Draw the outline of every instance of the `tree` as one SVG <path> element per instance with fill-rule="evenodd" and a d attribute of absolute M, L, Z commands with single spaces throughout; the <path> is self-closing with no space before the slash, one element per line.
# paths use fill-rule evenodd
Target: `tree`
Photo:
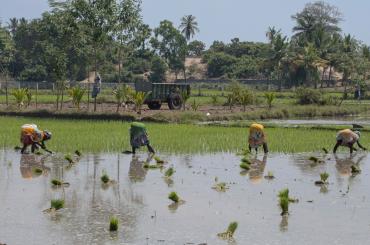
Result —
<path fill-rule="evenodd" d="M 270 43 L 271 43 L 275 40 L 275 36 L 280 33 L 281 33 L 281 30 L 275 30 L 277 29 L 273 26 L 274 27 L 268 27 L 268 30 L 266 32 L 266 36 Z"/>
<path fill-rule="evenodd" d="M 165 20 L 160 22 L 160 26 L 154 29 L 154 36 L 150 41 L 152 46 L 156 51 L 158 55 L 164 59 L 170 69 L 175 72 L 176 76 L 180 70 L 184 70 L 184 76 L 186 76 L 185 70 L 185 66 L 184 62 L 187 51 L 187 47 L 185 38 L 181 34 L 173 25 L 171 21 Z"/>
<path fill-rule="evenodd" d="M 207 72 L 208 76 L 213 77 L 220 77 L 226 75 L 226 74 L 231 72 L 231 68 L 237 61 L 237 59 L 233 56 L 223 53 L 213 53 L 211 54 L 210 54 L 207 62 L 208 64 L 207 68 Z"/>
<path fill-rule="evenodd" d="M 145 100 L 148 95 L 147 93 L 139 91 L 132 93 L 132 98 L 135 105 L 135 109 L 138 114 L 141 114 L 142 105 L 144 104 Z"/>
<path fill-rule="evenodd" d="M 206 46 L 205 43 L 202 42 L 197 40 L 194 40 L 188 44 L 188 54 L 191 56 L 200 57 L 205 49 Z"/>
<path fill-rule="evenodd" d="M 153 83 L 160 83 L 166 80 L 166 77 L 165 77 L 167 69 L 167 64 L 157 55 L 153 57 L 151 63 L 151 69 L 149 77 L 149 80 Z"/>
<path fill-rule="evenodd" d="M 196 17 L 192 15 L 185 15 L 185 16 L 181 18 L 181 23 L 179 28 L 181 29 L 181 33 L 183 34 L 187 41 L 191 41 L 189 40 L 194 36 L 196 32 L 199 32 L 198 24 L 196 20 Z"/>
<path fill-rule="evenodd" d="M 72 104 L 76 106 L 79 111 L 80 109 L 80 103 L 82 99 L 84 94 L 85 94 L 86 90 L 82 88 L 79 86 L 74 86 L 76 87 L 72 87 L 69 92 L 70 93 L 70 97 L 72 97 Z"/>
<path fill-rule="evenodd" d="M 315 32 L 320 29 L 329 34 L 339 33 L 341 29 L 338 25 L 342 19 L 342 15 L 336 7 L 328 4 L 322 1 L 312 3 L 308 3 L 302 11 L 292 16 L 292 19 L 296 21 L 296 26 L 293 27 L 294 37 L 299 38 L 307 42 L 313 42 L 315 37 Z"/>

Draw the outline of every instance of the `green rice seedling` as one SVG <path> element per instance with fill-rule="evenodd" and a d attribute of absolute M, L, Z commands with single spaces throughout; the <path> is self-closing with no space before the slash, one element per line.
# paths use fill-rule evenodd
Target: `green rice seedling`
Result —
<path fill-rule="evenodd" d="M 282 216 L 290 214 L 289 213 L 289 199 L 284 196 L 282 197 L 280 197 L 279 201 L 279 205 L 282 211 L 281 214 Z"/>
<path fill-rule="evenodd" d="M 325 172 L 324 173 L 320 173 L 320 180 L 316 181 L 315 180 L 315 185 L 325 185 L 327 184 L 327 180 L 329 176 L 329 174 Z"/>
<path fill-rule="evenodd" d="M 214 189 L 219 192 L 225 192 L 228 188 L 229 190 L 229 188 L 225 182 L 221 182 L 217 183 L 211 188 Z"/>
<path fill-rule="evenodd" d="M 42 152 L 41 151 L 37 151 L 33 154 L 38 155 L 42 155 Z"/>
<path fill-rule="evenodd" d="M 51 202 L 51 208 L 57 210 L 64 208 L 65 202 L 63 199 L 52 199 Z"/>
<path fill-rule="evenodd" d="M 59 180 L 57 179 L 52 179 L 51 182 L 52 185 L 55 186 L 62 186 L 63 183 Z"/>
<path fill-rule="evenodd" d="M 71 154 L 66 154 L 64 157 L 65 161 L 66 160 L 71 164 L 75 163 L 74 162 L 73 158 L 72 158 Z"/>
<path fill-rule="evenodd" d="M 154 156 L 154 160 L 155 160 L 157 164 L 164 164 L 164 160 L 163 160 L 157 156 Z"/>
<path fill-rule="evenodd" d="M 285 198 L 289 200 L 289 189 L 287 188 L 282 190 L 278 193 L 278 196 L 280 199 Z"/>
<path fill-rule="evenodd" d="M 247 158 L 245 157 L 241 159 L 242 162 L 247 164 L 250 165 L 251 163 L 251 161 Z"/>
<path fill-rule="evenodd" d="M 115 217 L 111 217 L 110 220 L 109 231 L 117 231 L 118 229 L 118 223 L 119 223 L 117 218 Z"/>
<path fill-rule="evenodd" d="M 166 178 L 167 177 L 168 178 L 172 177 L 172 176 L 175 172 L 174 168 L 172 167 L 171 167 L 167 169 L 164 174 Z"/>
<path fill-rule="evenodd" d="M 105 184 L 109 183 L 110 179 L 106 172 L 104 171 L 103 170 L 103 175 L 101 177 L 101 181 Z"/>
<path fill-rule="evenodd" d="M 317 157 L 313 156 L 309 157 L 309 160 L 315 163 L 319 162 L 319 159 Z"/>
<path fill-rule="evenodd" d="M 82 155 L 80 151 L 78 150 L 76 150 L 75 153 L 78 157 L 81 157 Z"/>
<path fill-rule="evenodd" d="M 352 175 L 355 175 L 361 173 L 361 169 L 357 166 L 356 165 L 352 165 L 351 167 L 351 171 Z"/>
<path fill-rule="evenodd" d="M 278 193 L 279 200 L 280 199 L 284 199 L 284 198 L 288 200 L 289 202 L 293 203 L 297 203 L 299 200 L 297 198 L 293 198 L 289 196 L 289 189 L 287 188 L 282 190 Z"/>
<path fill-rule="evenodd" d="M 242 169 L 247 171 L 250 170 L 250 165 L 246 163 L 242 162 L 240 165 L 240 169 L 241 167 Z"/>
<path fill-rule="evenodd" d="M 275 178 L 275 177 L 272 171 L 268 171 L 268 174 L 265 176 L 263 177 L 266 179 L 271 180 Z"/>
<path fill-rule="evenodd" d="M 234 222 L 230 223 L 226 231 L 221 233 L 219 233 L 216 235 L 220 238 L 227 240 L 233 239 L 233 236 L 235 232 L 238 227 L 238 223 L 237 222 Z"/>
<path fill-rule="evenodd" d="M 19 146 L 15 146 L 14 149 L 16 151 L 18 151 L 22 149 L 23 148 Z"/>
<path fill-rule="evenodd" d="M 327 154 L 330 152 L 326 149 L 326 148 L 322 148 L 322 149 L 326 155 Z"/>
<path fill-rule="evenodd" d="M 325 184 L 326 183 L 328 178 L 329 178 L 329 174 L 326 172 L 322 173 L 320 175 L 321 182 L 322 180 Z"/>
<path fill-rule="evenodd" d="M 174 203 L 178 203 L 180 200 L 180 199 L 176 192 L 171 192 L 168 196 L 168 198 L 174 202 Z"/>
<path fill-rule="evenodd" d="M 152 165 L 147 163 L 143 165 L 143 168 L 148 169 L 157 169 L 161 167 L 158 165 Z"/>
<path fill-rule="evenodd" d="M 33 171 L 35 174 L 40 175 L 43 173 L 43 169 L 36 167 L 38 168 L 34 168 Z"/>

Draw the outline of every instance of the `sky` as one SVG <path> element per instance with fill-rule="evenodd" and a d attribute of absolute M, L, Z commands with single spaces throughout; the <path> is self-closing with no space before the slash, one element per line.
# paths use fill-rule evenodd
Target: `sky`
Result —
<path fill-rule="evenodd" d="M 178 26 L 182 16 L 190 14 L 196 16 L 200 31 L 194 38 L 200 40 L 209 45 L 215 40 L 229 42 L 232 38 L 237 37 L 243 41 L 266 41 L 265 32 L 269 26 L 274 26 L 288 36 L 292 34 L 291 30 L 294 25 L 291 16 L 303 9 L 308 0 L 143 0 L 142 10 L 143 20 L 153 28 L 159 25 L 160 20 L 168 19 Z M 367 25 L 370 21 L 370 1 L 366 0 L 324 0 L 327 2 L 338 7 L 343 14 L 344 20 L 340 25 L 344 33 L 349 33 L 370 46 L 370 32 Z M 41 13 L 48 10 L 48 5 L 47 0 L 0 0 L 0 19 L 4 24 L 12 17 L 24 17 L 28 19 L 40 17 Z"/>

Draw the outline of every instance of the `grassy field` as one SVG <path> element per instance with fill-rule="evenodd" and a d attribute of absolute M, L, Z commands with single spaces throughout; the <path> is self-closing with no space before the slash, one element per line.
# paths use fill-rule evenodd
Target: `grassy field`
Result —
<path fill-rule="evenodd" d="M 25 123 L 35 123 L 42 129 L 49 129 L 53 134 L 53 139 L 47 143 L 48 147 L 54 151 L 66 153 L 75 151 L 77 149 L 83 152 L 117 152 L 129 149 L 129 123 L 125 122 L 111 121 L 73 120 L 40 119 L 16 117 L 0 117 L 0 126 L 1 144 L 5 147 L 13 147 L 19 144 L 20 126 Z M 148 123 L 147 126 L 151 142 L 155 149 L 162 152 L 175 153 L 200 153 L 226 151 L 236 152 L 247 147 L 248 128 L 244 127 L 231 127 L 201 126 L 177 124 L 162 124 Z M 268 141 L 271 152 L 284 152 L 286 153 L 320 151 L 324 147 L 331 150 L 335 142 L 336 131 L 331 129 L 289 128 L 267 128 Z M 366 146 L 370 147 L 370 132 L 364 132 L 362 138 L 362 143 Z"/>

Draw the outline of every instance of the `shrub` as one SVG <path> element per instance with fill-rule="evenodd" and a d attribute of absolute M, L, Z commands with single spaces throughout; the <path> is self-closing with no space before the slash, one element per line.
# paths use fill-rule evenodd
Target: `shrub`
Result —
<path fill-rule="evenodd" d="M 271 92 L 269 93 L 265 93 L 264 96 L 268 105 L 269 108 L 272 108 L 272 105 L 274 100 L 276 96 L 275 97 L 275 93 Z"/>
<path fill-rule="evenodd" d="M 317 90 L 309 88 L 299 87 L 298 89 L 297 87 L 295 94 L 296 92 L 297 103 L 302 105 L 311 104 L 319 104 L 321 100 L 322 96 L 321 92 Z"/>
<path fill-rule="evenodd" d="M 73 105 L 77 107 L 78 111 L 80 108 L 80 103 L 86 91 L 86 90 L 80 87 L 81 86 L 78 86 L 71 88 L 69 92 L 70 96 L 71 98 L 72 96 L 72 101 Z"/>
<path fill-rule="evenodd" d="M 22 109 L 21 108 L 24 104 L 24 102 L 27 96 L 27 89 L 21 88 L 20 89 L 16 89 L 12 91 L 11 95 L 13 95 L 16 101 L 18 108 L 18 109 Z"/>

